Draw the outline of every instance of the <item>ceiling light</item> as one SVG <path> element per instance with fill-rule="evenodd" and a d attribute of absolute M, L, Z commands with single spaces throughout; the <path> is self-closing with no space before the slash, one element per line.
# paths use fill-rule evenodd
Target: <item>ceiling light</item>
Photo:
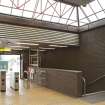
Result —
<path fill-rule="evenodd" d="M 11 51 L 11 48 L 0 48 L 0 52 L 2 52 L 5 51 L 3 52 L 7 51 Z"/>
<path fill-rule="evenodd" d="M 26 45 L 38 45 L 40 44 L 31 43 L 27 43 L 19 42 L 15 44 L 20 44 L 23 45 L 21 44 Z"/>
<path fill-rule="evenodd" d="M 18 48 L 12 48 L 12 50 L 22 50 L 24 49 Z"/>
<path fill-rule="evenodd" d="M 52 50 L 56 48 L 51 48 L 39 47 L 39 49 L 44 49 L 48 50 L 52 49 Z"/>
<path fill-rule="evenodd" d="M 31 51 L 47 51 L 44 49 L 31 49 Z"/>
<path fill-rule="evenodd" d="M 48 45 L 51 47 L 66 47 L 68 46 L 58 45 Z"/>
<path fill-rule="evenodd" d="M 30 47 L 24 46 L 9 46 L 12 48 L 28 48 Z"/>
<path fill-rule="evenodd" d="M 41 51 L 47 51 L 45 50 L 38 50 Z"/>

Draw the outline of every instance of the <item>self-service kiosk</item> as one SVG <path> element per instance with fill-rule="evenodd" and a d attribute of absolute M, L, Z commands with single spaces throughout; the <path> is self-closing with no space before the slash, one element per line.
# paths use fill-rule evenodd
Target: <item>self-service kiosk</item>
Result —
<path fill-rule="evenodd" d="M 5 93 L 6 89 L 6 71 L 0 71 L 0 91 L 4 91 Z"/>
<path fill-rule="evenodd" d="M 10 84 L 11 88 L 15 90 L 19 90 L 19 72 L 11 72 L 11 77 Z"/>

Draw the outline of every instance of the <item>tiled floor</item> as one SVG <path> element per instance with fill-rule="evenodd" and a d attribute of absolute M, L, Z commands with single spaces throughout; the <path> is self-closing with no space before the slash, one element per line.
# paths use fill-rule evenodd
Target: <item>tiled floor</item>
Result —
<path fill-rule="evenodd" d="M 90 98 L 86 99 L 84 98 L 88 98 L 86 97 L 88 96 L 80 98 L 75 98 L 68 96 L 65 95 L 55 91 L 42 87 L 38 86 L 34 84 L 31 84 L 31 87 L 27 89 L 23 87 L 22 82 L 21 80 L 21 84 L 20 88 L 21 87 L 19 91 L 15 91 L 10 88 L 9 81 L 7 85 L 8 87 L 6 93 L 1 93 L 0 91 L 0 105 L 105 105 L 105 101 L 103 100 L 100 101 L 95 103 L 94 101 L 93 103 L 87 99 L 89 99 Z M 92 100 L 92 97 L 91 98 Z"/>

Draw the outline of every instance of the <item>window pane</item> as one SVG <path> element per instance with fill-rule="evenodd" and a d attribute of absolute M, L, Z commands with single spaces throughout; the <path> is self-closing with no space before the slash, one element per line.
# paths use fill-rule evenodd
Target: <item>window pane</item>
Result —
<path fill-rule="evenodd" d="M 103 8 L 105 9 L 105 0 L 99 0 L 100 3 Z"/>
<path fill-rule="evenodd" d="M 65 12 L 65 14 L 61 17 L 66 18 L 68 19 L 72 11 L 72 7 L 69 11 Z"/>
<path fill-rule="evenodd" d="M 67 20 L 68 19 L 60 19 L 60 22 L 58 23 L 66 24 Z"/>
<path fill-rule="evenodd" d="M 19 0 L 19 7 L 22 7 L 23 8 L 24 4 L 26 4 L 29 3 L 27 2 L 28 0 Z M 17 4 L 17 0 L 14 0 L 16 5 Z M 30 2 L 30 1 L 29 1 Z M 26 2 L 27 2 L 27 3 Z"/>
<path fill-rule="evenodd" d="M 96 14 L 97 15 L 99 19 L 105 18 L 105 13 L 103 11 Z"/>
<path fill-rule="evenodd" d="M 80 26 L 82 26 L 88 23 L 84 23 L 80 22 Z"/>
<path fill-rule="evenodd" d="M 81 19 L 80 22 L 87 23 L 89 23 L 88 19 L 86 17 L 85 19 Z"/>
<path fill-rule="evenodd" d="M 42 0 L 42 11 L 44 11 L 46 6 L 47 0 Z"/>
<path fill-rule="evenodd" d="M 44 12 L 46 14 L 53 15 L 54 9 L 51 7 Z M 54 6 L 55 6 L 55 5 L 54 4 Z"/>
<path fill-rule="evenodd" d="M 24 11 L 23 14 L 23 16 L 28 18 L 32 18 L 32 14 L 34 14 L 32 12 Z"/>
<path fill-rule="evenodd" d="M 66 6 L 63 12 L 63 14 L 70 10 L 70 8 L 73 6 L 69 5 L 66 4 Z"/>
<path fill-rule="evenodd" d="M 27 10 L 33 11 L 35 6 L 36 0 L 29 0 L 31 1 L 26 4 L 25 5 L 24 9 Z"/>
<path fill-rule="evenodd" d="M 98 0 L 94 0 L 94 1 L 90 3 L 91 6 L 94 11 L 94 12 L 98 12 L 102 10 L 100 6 L 97 1 Z"/>
<path fill-rule="evenodd" d="M 78 23 L 76 22 L 74 23 L 73 23 L 70 25 L 77 26 L 78 26 Z"/>
<path fill-rule="evenodd" d="M 81 7 L 84 11 L 87 16 L 94 14 L 90 7 L 89 6 L 88 4 L 86 7 L 81 6 L 83 7 Z"/>
<path fill-rule="evenodd" d="M 60 2 L 58 2 L 56 8 L 56 10 L 59 14 L 60 16 Z"/>
<path fill-rule="evenodd" d="M 91 15 L 93 16 L 88 17 L 92 22 L 97 20 L 96 16 L 95 15 Z"/>
<path fill-rule="evenodd" d="M 21 16 L 22 16 L 22 10 L 16 9 L 12 9 L 12 15 Z"/>
<path fill-rule="evenodd" d="M 50 21 L 51 17 L 52 16 L 44 15 L 43 18 L 43 20 L 48 21 Z"/>
<path fill-rule="evenodd" d="M 52 4 L 57 1 L 51 0 L 48 1 Z M 42 1 L 43 1 L 44 0 L 42 0 Z"/>
<path fill-rule="evenodd" d="M 37 16 L 36 19 L 41 20 L 43 16 L 43 14 L 41 14 Z"/>
<path fill-rule="evenodd" d="M 7 6 L 11 7 L 12 6 L 12 2 L 9 0 L 1 0 L 1 5 Z"/>
<path fill-rule="evenodd" d="M 54 10 L 54 12 L 53 16 L 58 17 L 60 17 L 59 13 L 58 15 Z"/>
<path fill-rule="evenodd" d="M 77 14 L 76 9 L 75 7 L 71 15 L 70 19 L 75 20 L 77 20 Z"/>
<path fill-rule="evenodd" d="M 67 24 L 70 25 L 71 25 L 71 23 L 75 22 L 71 20 L 68 20 Z"/>
<path fill-rule="evenodd" d="M 33 18 L 38 18 L 36 17 L 40 15 L 41 14 L 35 13 Z M 33 17 L 33 14 L 32 15 Z"/>
<path fill-rule="evenodd" d="M 0 6 L 0 13 L 10 14 L 11 10 L 11 8 L 7 8 L 7 7 Z"/>
<path fill-rule="evenodd" d="M 53 17 L 51 21 L 52 22 L 58 22 L 59 20 L 59 18 L 55 17 Z"/>
<path fill-rule="evenodd" d="M 80 8 L 79 9 L 79 19 L 81 19 L 85 17 L 85 16 Z"/>
<path fill-rule="evenodd" d="M 61 4 L 61 16 L 64 11 L 66 7 L 66 4 L 62 3 Z"/>

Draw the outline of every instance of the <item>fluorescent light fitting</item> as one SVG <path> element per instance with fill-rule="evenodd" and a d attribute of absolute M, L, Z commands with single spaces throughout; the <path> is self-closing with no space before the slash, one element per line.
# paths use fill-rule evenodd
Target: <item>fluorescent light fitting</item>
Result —
<path fill-rule="evenodd" d="M 2 52 L 5 51 L 3 52 L 10 51 L 11 51 L 11 48 L 0 48 L 0 52 Z"/>
<path fill-rule="evenodd" d="M 30 48 L 27 46 L 9 46 L 12 48 Z"/>
<path fill-rule="evenodd" d="M 31 49 L 31 51 L 47 51 L 44 49 Z"/>
<path fill-rule="evenodd" d="M 19 48 L 15 49 L 17 48 L 12 48 L 12 50 L 24 50 Z"/>
<path fill-rule="evenodd" d="M 48 45 L 51 47 L 66 47 L 68 46 L 58 45 Z"/>
<path fill-rule="evenodd" d="M 40 44 L 31 43 L 27 43 L 19 42 L 15 44 L 27 45 L 38 45 Z"/>
<path fill-rule="evenodd" d="M 47 51 L 45 50 L 38 50 L 41 51 Z"/>
<path fill-rule="evenodd" d="M 71 43 L 68 45 L 79 45 L 79 43 Z"/>
<path fill-rule="evenodd" d="M 54 50 L 56 48 L 49 48 L 39 47 L 39 49 L 41 49 L 50 50 L 50 49 Z"/>

